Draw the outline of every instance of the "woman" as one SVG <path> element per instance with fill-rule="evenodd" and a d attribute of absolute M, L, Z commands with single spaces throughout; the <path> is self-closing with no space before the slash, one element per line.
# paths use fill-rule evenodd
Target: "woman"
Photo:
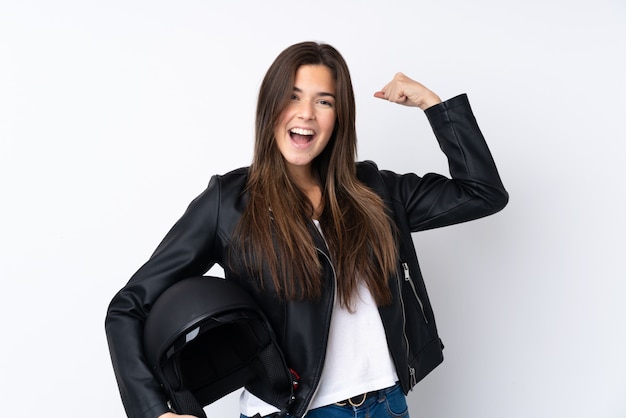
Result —
<path fill-rule="evenodd" d="M 236 280 L 254 295 L 271 322 L 288 365 L 300 375 L 299 385 L 288 411 L 291 417 L 355 416 L 353 411 L 364 411 L 371 417 L 408 416 L 405 394 L 442 361 L 442 347 L 411 239 L 411 232 L 462 222 L 495 213 L 505 206 L 509 198 L 464 94 L 442 103 L 438 96 L 419 83 L 399 73 L 374 97 L 424 110 L 449 163 L 452 179 L 436 174 L 418 175 L 380 171 L 372 162 L 356 163 L 355 103 L 349 72 L 341 55 L 329 45 L 306 42 L 289 47 L 279 55 L 266 74 L 258 98 L 254 157 L 251 166 L 212 178 L 206 190 L 194 200 L 151 257 L 114 298 L 107 313 L 106 328 L 115 372 L 128 416 L 148 418 L 174 416 L 142 353 L 141 331 L 150 306 L 165 289 L 181 279 L 205 273 L 215 262 L 222 266 L 227 280 Z M 271 415 L 279 410 L 244 389 L 240 401 L 242 417 Z"/>

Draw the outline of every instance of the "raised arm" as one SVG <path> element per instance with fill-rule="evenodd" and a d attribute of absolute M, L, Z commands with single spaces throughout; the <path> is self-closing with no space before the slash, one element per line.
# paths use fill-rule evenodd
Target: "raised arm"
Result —
<path fill-rule="evenodd" d="M 502 209 L 508 203 L 508 195 L 502 183 L 493 158 L 474 116 L 466 95 L 460 95 L 442 102 L 436 94 L 417 81 L 413 80 L 401 73 L 397 73 L 392 80 L 373 96 L 392 102 L 421 108 L 428 118 L 436 138 L 449 163 L 450 178 L 440 174 L 430 173 L 422 177 L 413 173 L 400 175 L 389 171 L 381 172 L 394 199 L 404 206 L 410 229 L 414 231 L 429 229 L 458 223 L 490 215 Z"/>

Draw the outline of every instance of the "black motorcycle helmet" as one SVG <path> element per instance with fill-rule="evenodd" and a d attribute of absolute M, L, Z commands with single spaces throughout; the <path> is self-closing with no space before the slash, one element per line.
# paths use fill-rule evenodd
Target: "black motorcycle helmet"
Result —
<path fill-rule="evenodd" d="M 144 348 L 147 359 L 168 395 L 172 409 L 178 414 L 188 414 L 206 418 L 203 407 L 237 389 L 245 386 L 258 397 L 284 411 L 293 400 L 294 376 L 287 366 L 269 323 L 252 297 L 233 281 L 211 276 L 201 276 L 183 280 L 170 287 L 160 296 L 151 309 L 144 328 Z"/>

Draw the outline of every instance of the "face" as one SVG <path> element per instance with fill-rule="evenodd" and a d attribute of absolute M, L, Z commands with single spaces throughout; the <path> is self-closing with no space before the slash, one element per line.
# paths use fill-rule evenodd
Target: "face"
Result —
<path fill-rule="evenodd" d="M 301 177 L 311 175 L 311 163 L 324 149 L 330 140 L 336 120 L 335 99 L 336 94 L 335 83 L 330 69 L 322 65 L 303 65 L 297 69 L 291 100 L 289 104 L 283 111 L 274 129 L 274 133 L 277 145 L 286 163 L 290 174 Z"/>

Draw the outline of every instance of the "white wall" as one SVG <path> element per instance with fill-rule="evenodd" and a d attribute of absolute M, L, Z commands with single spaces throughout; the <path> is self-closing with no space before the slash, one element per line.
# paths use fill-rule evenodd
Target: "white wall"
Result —
<path fill-rule="evenodd" d="M 338 46 L 350 65 L 357 94 L 360 157 L 397 171 L 446 171 L 446 164 L 420 112 L 376 100 L 370 96 L 400 70 L 419 80 L 446 98 L 467 91 L 511 196 L 509 207 L 493 217 L 414 236 L 446 349 L 446 362 L 416 387 L 409 400 L 413 417 L 540 417 L 626 417 L 626 303 L 624 160 L 626 4 L 621 0 L 465 1 L 344 1 L 288 2 L 4 0 L 0 5 L 0 326 L 0 395 L 4 416 L 23 417 L 36 415 L 110 417 L 123 415 L 106 348 L 103 323 L 107 302 L 145 260 L 188 203 L 206 184 L 211 175 L 250 163 L 256 89 L 268 65 L 284 47 L 302 40 L 322 40 Z M 237 396 L 233 395 L 206 409 L 211 417 L 237 416 Z"/>

